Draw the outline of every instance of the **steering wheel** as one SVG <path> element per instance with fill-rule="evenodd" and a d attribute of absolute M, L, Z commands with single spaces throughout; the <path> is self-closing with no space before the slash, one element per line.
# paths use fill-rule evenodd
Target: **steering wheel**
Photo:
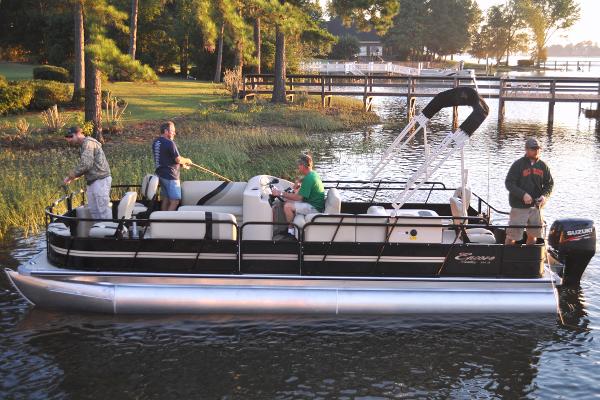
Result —
<path fill-rule="evenodd" d="M 269 196 L 268 201 L 270 206 L 273 207 L 276 198 L 277 199 L 278 199 L 282 202 L 284 202 L 285 201 L 283 197 L 281 196 L 274 196 L 273 194 L 269 194 Z M 268 187 L 272 190 L 273 189 L 275 184 L 279 183 L 279 179 L 275 178 L 274 178 L 268 183 Z"/>

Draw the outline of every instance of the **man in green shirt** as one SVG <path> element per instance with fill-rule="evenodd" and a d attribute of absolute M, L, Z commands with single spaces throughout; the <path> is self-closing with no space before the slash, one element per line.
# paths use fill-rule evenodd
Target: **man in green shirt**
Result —
<path fill-rule="evenodd" d="M 292 222 L 296 214 L 308 215 L 309 214 L 323 212 L 325 205 L 325 196 L 324 187 L 320 177 L 313 169 L 313 161 L 310 155 L 303 154 L 298 160 L 298 170 L 303 177 L 301 184 L 299 188 L 295 188 L 294 192 L 289 193 L 280 191 L 275 187 L 271 193 L 275 196 L 280 196 L 285 200 L 284 207 L 284 213 L 287 221 L 290 225 L 289 230 L 293 235 L 293 227 Z"/>

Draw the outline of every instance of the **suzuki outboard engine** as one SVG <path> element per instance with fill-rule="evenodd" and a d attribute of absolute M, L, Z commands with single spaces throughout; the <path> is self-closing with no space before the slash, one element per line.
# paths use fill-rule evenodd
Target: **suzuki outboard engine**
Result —
<path fill-rule="evenodd" d="M 596 231 L 592 220 L 579 218 L 570 218 L 557 220 L 552 224 L 548 238 L 548 242 L 550 255 L 564 266 L 562 274 L 563 286 L 578 286 L 580 282 L 582 275 L 591 259 L 594 255 L 596 250 Z"/>

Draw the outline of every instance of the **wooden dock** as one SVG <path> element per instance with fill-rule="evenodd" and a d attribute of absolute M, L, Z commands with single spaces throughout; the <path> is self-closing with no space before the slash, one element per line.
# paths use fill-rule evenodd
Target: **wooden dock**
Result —
<path fill-rule="evenodd" d="M 329 106 L 334 96 L 362 97 L 364 109 L 368 111 L 372 109 L 372 102 L 375 97 L 406 97 L 409 116 L 415 114 L 415 98 L 433 97 L 441 91 L 460 86 L 476 87 L 482 97 L 487 98 L 499 99 L 498 116 L 499 120 L 504 119 L 505 103 L 509 101 L 532 102 L 545 102 L 549 104 L 548 120 L 550 124 L 554 121 L 554 104 L 561 102 L 586 103 L 595 103 L 600 107 L 600 78 L 560 77 L 497 77 L 481 76 L 476 78 L 423 76 L 368 76 L 292 74 L 286 76 L 286 96 L 292 101 L 297 95 L 309 95 L 320 96 L 323 107 Z M 248 100 L 260 95 L 271 95 L 273 86 L 273 74 L 249 74 L 244 76 L 240 98 Z"/>

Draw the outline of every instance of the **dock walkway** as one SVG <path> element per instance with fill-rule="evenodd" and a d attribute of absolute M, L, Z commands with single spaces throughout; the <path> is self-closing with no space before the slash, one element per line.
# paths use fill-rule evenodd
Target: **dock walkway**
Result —
<path fill-rule="evenodd" d="M 475 79 L 467 77 L 429 76 L 389 76 L 367 75 L 362 76 L 344 75 L 292 74 L 286 76 L 286 94 L 290 100 L 300 94 L 320 96 L 322 105 L 327 108 L 331 103 L 331 99 L 336 96 L 362 97 L 364 107 L 367 111 L 372 109 L 372 102 L 375 97 L 406 97 L 409 114 L 414 114 L 415 98 L 431 98 L 441 91 L 460 86 L 476 87 L 482 97 L 499 99 L 498 116 L 500 120 L 504 117 L 505 105 L 506 101 L 535 102 L 547 102 L 549 106 L 548 120 L 553 123 L 554 107 L 557 102 L 595 103 L 600 107 L 600 78 L 560 77 L 499 77 L 479 76 Z M 274 77 L 270 74 L 249 74 L 244 76 L 240 98 L 248 100 L 259 95 L 272 95 Z"/>

